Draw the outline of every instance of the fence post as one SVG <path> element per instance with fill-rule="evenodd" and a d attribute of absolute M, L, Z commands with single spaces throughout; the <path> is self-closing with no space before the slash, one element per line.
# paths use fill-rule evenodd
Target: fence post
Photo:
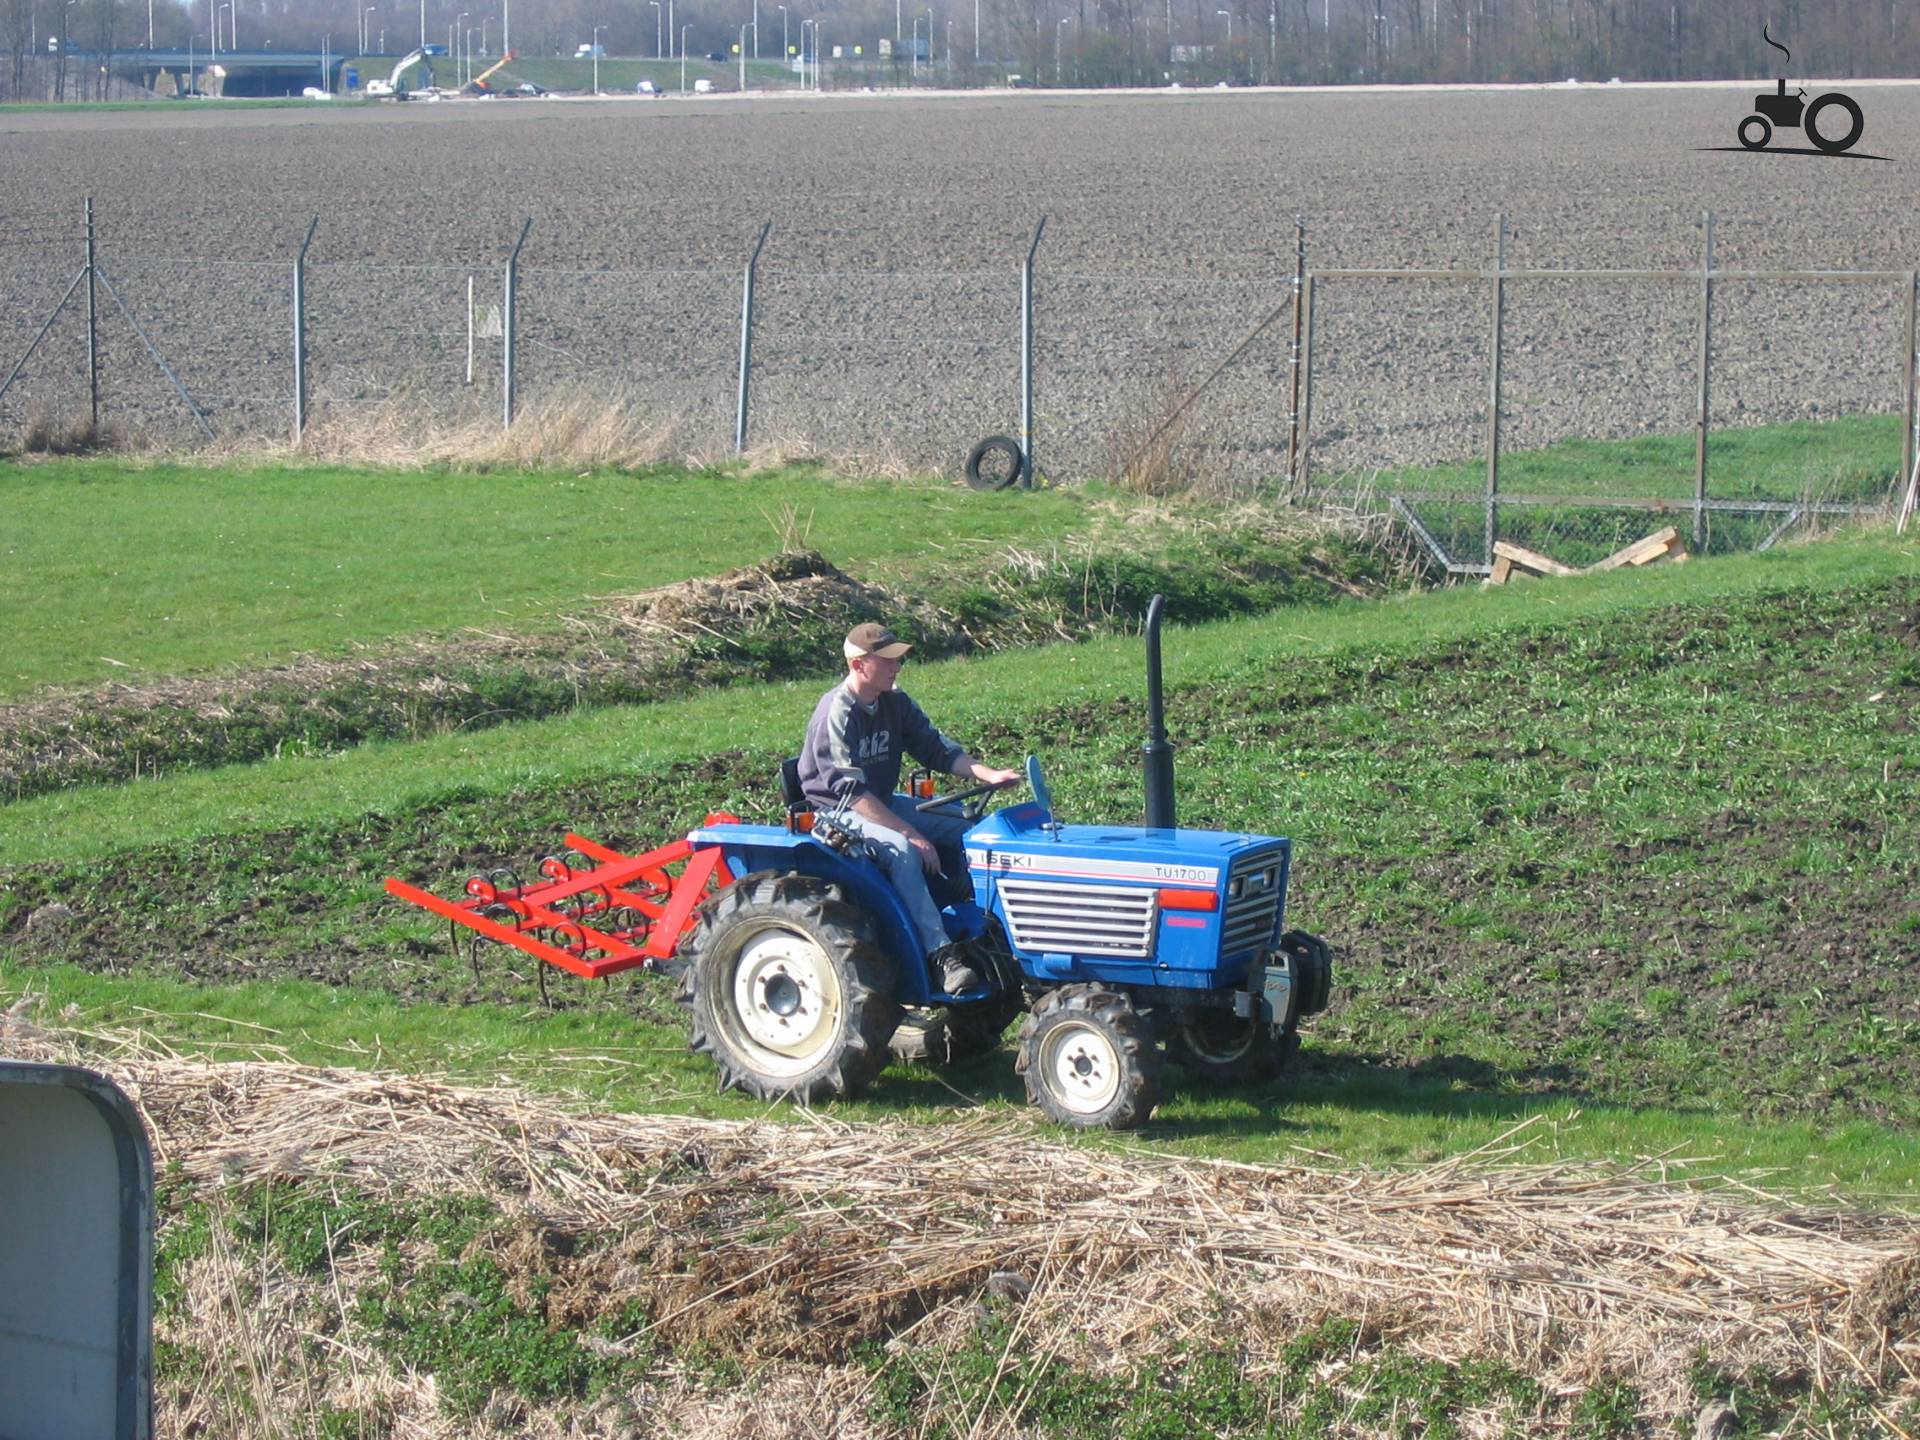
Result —
<path fill-rule="evenodd" d="M 1021 371 L 1022 393 L 1021 421 L 1022 481 L 1028 487 L 1034 483 L 1036 473 L 1033 455 L 1034 430 L 1033 415 L 1034 380 L 1034 280 L 1035 258 L 1048 218 L 1043 214 L 1038 223 L 1022 269 L 1021 310 Z"/>
<path fill-rule="evenodd" d="M 95 280 L 96 244 L 93 203 L 92 196 L 87 196 L 85 204 L 86 245 L 86 269 L 88 280 L 87 309 L 87 353 L 89 376 L 91 430 L 97 433 L 99 426 L 99 385 L 97 307 L 97 293 Z"/>
<path fill-rule="evenodd" d="M 1498 538 L 1497 511 L 1499 442 L 1502 372 L 1502 342 L 1505 266 L 1505 215 L 1497 216 L 1495 264 L 1491 286 L 1489 393 L 1487 419 L 1487 469 L 1484 526 L 1484 560 L 1490 570 L 1494 561 L 1493 548 Z"/>
<path fill-rule="evenodd" d="M 533 222 L 529 216 L 525 222 L 507 263 L 505 271 L 503 301 L 503 428 L 510 430 L 515 414 L 516 302 L 518 260 Z"/>
<path fill-rule="evenodd" d="M 1920 393 L 1920 351 L 1916 347 L 1920 339 L 1920 272 L 1909 272 L 1907 276 L 1905 347 L 1903 359 L 1903 386 L 1905 393 L 1905 421 L 1900 476 L 1903 483 L 1909 483 L 1914 470 L 1916 451 L 1916 433 L 1920 428 Z"/>
<path fill-rule="evenodd" d="M 308 353 L 307 348 L 305 271 L 307 255 L 318 223 L 317 214 L 311 221 L 294 264 L 293 283 L 294 403 L 294 443 L 299 445 L 308 422 Z"/>
<path fill-rule="evenodd" d="M 764 223 L 755 247 L 746 265 L 743 281 L 735 441 L 736 453 L 744 456 L 747 440 L 750 393 L 752 337 L 757 264 L 771 228 L 771 219 Z M 743 49 L 742 67 L 745 63 Z"/>
<path fill-rule="evenodd" d="M 1709 383 L 1711 344 L 1711 315 L 1714 218 L 1710 210 L 1703 213 L 1704 231 L 1699 337 L 1697 437 L 1694 518 L 1692 544 L 1695 555 L 1704 553 L 1706 541 L 1709 411 Z"/>
<path fill-rule="evenodd" d="M 1315 304 L 1316 278 L 1309 274 L 1304 277 L 1303 288 L 1304 333 L 1302 345 L 1302 384 L 1297 483 L 1299 496 L 1304 500 L 1310 494 L 1311 412 L 1313 389 L 1313 344 L 1315 328 Z"/>
<path fill-rule="evenodd" d="M 1298 484 L 1297 467 L 1300 427 L 1301 377 L 1301 355 L 1303 332 L 1303 296 L 1306 260 L 1304 218 L 1296 216 L 1296 263 L 1293 281 L 1293 330 L 1289 359 L 1290 381 L 1290 402 L 1287 471 L 1290 484 Z"/>

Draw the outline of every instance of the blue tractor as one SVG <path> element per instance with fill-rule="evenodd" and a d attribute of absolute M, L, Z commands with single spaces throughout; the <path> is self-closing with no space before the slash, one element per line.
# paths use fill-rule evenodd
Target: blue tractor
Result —
<path fill-rule="evenodd" d="M 940 990 L 906 909 L 858 835 L 802 801 L 789 766 L 782 780 L 789 808 L 785 824 L 712 823 L 687 834 L 693 853 L 716 848 L 727 885 L 697 908 L 678 950 L 692 1048 L 713 1058 L 723 1083 L 764 1099 L 794 1097 L 810 1102 L 858 1094 L 894 1057 L 943 1064 L 989 1051 L 1024 1010 L 1016 1065 L 1031 1101 L 1066 1126 L 1129 1128 L 1145 1124 L 1161 1095 L 1162 1047 L 1191 1072 L 1220 1081 L 1268 1078 L 1297 1049 L 1299 1021 L 1327 1007 L 1333 964 L 1322 939 L 1285 926 L 1291 846 L 1285 837 L 1176 827 L 1170 751 L 1162 719 L 1158 596 L 1146 618 L 1149 708 L 1145 827 L 1067 824 L 1056 814 L 1038 760 L 1026 760 L 1029 800 L 988 812 L 986 786 L 920 801 L 969 819 L 962 855 L 947 856 L 943 917 L 951 939 L 970 941 L 988 979 L 982 987 L 955 995 Z"/>

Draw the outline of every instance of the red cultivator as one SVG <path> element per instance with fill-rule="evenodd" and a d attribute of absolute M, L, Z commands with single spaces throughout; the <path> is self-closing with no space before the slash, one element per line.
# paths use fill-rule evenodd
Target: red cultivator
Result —
<path fill-rule="evenodd" d="M 565 842 L 578 857 L 597 863 L 583 870 L 556 856 L 540 861 L 541 882 L 524 886 L 510 870 L 498 869 L 466 881 L 466 900 L 451 902 L 391 877 L 384 884 L 390 893 L 476 932 L 481 937 L 517 948 L 546 963 L 586 978 L 602 978 L 634 968 L 649 968 L 672 958 L 696 905 L 728 884 L 719 846 L 695 849 L 685 837 L 639 856 L 629 856 L 574 833 Z M 706 826 L 739 823 L 732 814 L 708 814 Z"/>

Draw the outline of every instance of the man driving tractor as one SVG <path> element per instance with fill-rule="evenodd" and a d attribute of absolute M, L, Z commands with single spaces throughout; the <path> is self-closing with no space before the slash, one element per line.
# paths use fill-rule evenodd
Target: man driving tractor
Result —
<path fill-rule="evenodd" d="M 989 785 L 1006 785 L 1020 780 L 1020 772 L 983 765 L 934 727 L 922 709 L 895 684 L 909 646 L 882 624 L 868 623 L 852 628 L 843 645 L 849 675 L 819 700 L 810 720 L 797 768 L 803 792 L 816 809 L 831 810 L 851 791 L 843 822 L 869 840 L 918 928 L 932 967 L 949 995 L 980 987 L 985 980 L 970 962 L 965 942 L 950 942 L 925 877 L 942 872 L 937 845 L 958 845 L 969 823 L 956 816 L 916 812 L 914 800 L 896 794 L 904 754 L 930 769 Z"/>

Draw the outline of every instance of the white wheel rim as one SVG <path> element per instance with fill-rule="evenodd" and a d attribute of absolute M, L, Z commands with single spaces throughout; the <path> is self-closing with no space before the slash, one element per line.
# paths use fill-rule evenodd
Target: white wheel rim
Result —
<path fill-rule="evenodd" d="M 834 971 L 820 947 L 800 934 L 776 928 L 751 939 L 739 952 L 732 967 L 731 1000 L 739 1039 L 752 1054 L 756 1066 L 769 1074 L 788 1078 L 810 1069 L 835 1037 L 841 1015 L 841 993 Z"/>
<path fill-rule="evenodd" d="M 1077 1114 L 1096 1114 L 1108 1106 L 1120 1090 L 1121 1059 L 1110 1039 L 1098 1028 L 1079 1022 L 1066 1022 L 1054 1028 L 1045 1038 L 1041 1058 L 1041 1072 L 1049 1088 L 1065 1108 Z"/>
<path fill-rule="evenodd" d="M 1198 1059 L 1218 1065 L 1232 1064 L 1249 1053 L 1255 1041 L 1255 1030 L 1250 1022 L 1244 1030 L 1231 1032 L 1224 1038 L 1210 1033 L 1209 1022 L 1191 1018 L 1182 1026 L 1182 1039 Z"/>

